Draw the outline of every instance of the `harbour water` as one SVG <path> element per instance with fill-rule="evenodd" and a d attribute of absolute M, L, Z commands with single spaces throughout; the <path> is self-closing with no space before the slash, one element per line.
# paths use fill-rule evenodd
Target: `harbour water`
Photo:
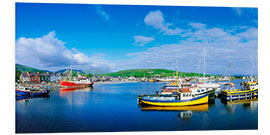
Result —
<path fill-rule="evenodd" d="M 163 83 L 140 82 L 142 83 L 128 83 L 118 84 L 94 85 L 93 89 L 88 88 L 71 90 L 59 89 L 51 90 L 49 97 L 38 98 L 20 99 L 16 100 L 16 133 L 44 133 L 51 132 L 55 133 L 60 132 L 106 132 L 129 131 L 174 131 L 197 130 L 229 130 L 252 129 L 258 129 L 258 102 L 253 100 L 240 100 L 242 102 L 224 103 L 218 98 L 208 104 L 194 107 L 178 108 L 146 108 L 137 105 L 137 96 L 140 94 L 155 94 L 156 89 L 160 89 Z M 239 85 L 242 80 L 234 80 L 236 87 L 240 87 Z"/>

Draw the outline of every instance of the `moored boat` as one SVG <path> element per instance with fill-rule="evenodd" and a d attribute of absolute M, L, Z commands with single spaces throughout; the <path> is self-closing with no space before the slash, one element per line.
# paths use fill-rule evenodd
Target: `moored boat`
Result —
<path fill-rule="evenodd" d="M 20 85 L 17 89 L 16 87 L 16 96 L 30 96 L 31 95 L 31 91 L 30 88 L 21 86 Z"/>
<path fill-rule="evenodd" d="M 44 89 L 41 89 L 37 90 L 31 90 L 31 96 L 34 96 L 32 97 L 37 96 L 48 96 L 49 94 L 49 90 Z"/>
<path fill-rule="evenodd" d="M 193 97 L 191 93 L 192 92 L 182 92 L 177 96 L 172 95 L 162 96 L 144 96 L 139 100 L 142 105 L 146 105 L 161 106 L 188 106 L 204 104 L 208 103 L 208 94 L 202 95 L 203 96 Z"/>
<path fill-rule="evenodd" d="M 179 91 L 181 92 L 182 90 L 186 91 L 184 90 L 191 90 L 193 96 L 197 97 L 203 95 L 207 93 L 209 94 L 209 99 L 215 99 L 215 90 L 217 90 L 210 85 L 206 85 L 201 83 L 193 83 L 195 84 L 188 83 L 180 83 L 179 86 Z M 162 92 L 172 92 L 173 94 L 177 94 L 177 88 L 176 84 L 173 83 L 168 85 L 164 85 L 161 89 Z"/>
<path fill-rule="evenodd" d="M 79 80 L 77 81 L 59 81 L 61 87 L 66 88 L 71 88 L 86 87 L 92 87 L 93 86 L 93 82 L 91 82 L 87 80 Z"/>
<path fill-rule="evenodd" d="M 95 82 L 91 82 L 90 80 L 85 77 L 80 75 L 78 71 L 78 75 L 76 79 L 75 80 L 72 76 L 72 67 L 69 74 L 68 80 L 65 80 L 59 81 L 61 88 L 77 88 L 88 87 L 92 87 L 94 83 Z"/>
<path fill-rule="evenodd" d="M 222 90 L 221 94 L 221 98 L 227 100 L 245 99 L 250 98 L 257 98 L 258 96 L 258 83 L 255 81 L 250 81 L 246 82 L 242 82 L 241 84 L 243 84 L 243 88 L 241 89 L 235 89 L 235 85 L 232 83 L 228 83 L 224 85 L 224 90 Z"/>

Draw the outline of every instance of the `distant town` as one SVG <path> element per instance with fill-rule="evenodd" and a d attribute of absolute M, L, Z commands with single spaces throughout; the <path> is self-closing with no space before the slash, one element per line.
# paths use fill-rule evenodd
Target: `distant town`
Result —
<path fill-rule="evenodd" d="M 36 69 L 31 68 L 24 66 L 22 70 L 22 65 L 16 65 L 16 83 L 23 84 L 58 84 L 60 80 L 66 80 L 71 78 L 74 80 L 81 78 L 86 78 L 90 80 L 96 84 L 122 83 L 125 82 L 169 82 L 176 81 L 176 76 L 174 71 L 163 69 L 141 69 L 129 70 L 121 71 L 113 73 L 103 74 L 91 75 L 93 74 L 84 73 L 78 70 L 72 70 L 72 77 L 70 74 L 70 70 L 68 69 L 58 73 L 54 72 L 48 72 Z M 229 76 L 206 75 L 204 79 L 203 75 L 198 73 L 189 73 L 179 72 L 180 78 L 179 80 L 184 81 L 200 81 L 202 79 L 209 81 L 229 81 Z M 247 79 L 249 76 L 231 76 L 231 79 Z"/>

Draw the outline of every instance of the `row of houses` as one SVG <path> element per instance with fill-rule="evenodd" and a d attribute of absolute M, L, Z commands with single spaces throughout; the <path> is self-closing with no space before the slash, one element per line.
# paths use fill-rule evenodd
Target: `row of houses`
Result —
<path fill-rule="evenodd" d="M 23 83 L 36 83 L 47 82 L 45 83 L 50 82 L 59 82 L 57 81 L 62 80 L 62 76 L 61 74 L 49 73 L 32 73 L 28 72 L 26 73 L 22 73 L 20 77 L 20 81 Z"/>

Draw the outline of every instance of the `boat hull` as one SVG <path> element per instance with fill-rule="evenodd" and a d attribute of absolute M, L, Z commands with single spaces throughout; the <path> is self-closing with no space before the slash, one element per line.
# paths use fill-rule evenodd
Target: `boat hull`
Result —
<path fill-rule="evenodd" d="M 48 96 L 49 95 L 49 91 L 47 90 L 40 90 L 38 91 L 31 91 L 31 96 L 35 97 L 36 96 Z"/>
<path fill-rule="evenodd" d="M 142 105 L 146 105 L 161 106 L 190 106 L 204 104 L 208 103 L 208 94 L 205 94 L 205 95 L 193 98 L 194 99 L 186 100 L 154 100 L 141 98 L 141 101 Z"/>
<path fill-rule="evenodd" d="M 257 99 L 258 95 L 258 89 L 252 89 L 254 90 L 239 91 L 222 91 L 221 94 L 221 98 L 224 100 L 236 100 L 241 99 L 254 98 L 256 97 Z"/>
<path fill-rule="evenodd" d="M 16 89 L 16 95 L 19 96 L 30 96 L 31 94 L 31 92 L 29 91 Z"/>
<path fill-rule="evenodd" d="M 76 83 L 68 81 L 59 81 L 61 87 L 64 88 L 73 88 L 88 87 L 92 87 L 93 86 L 93 82 L 87 83 Z"/>
<path fill-rule="evenodd" d="M 140 109 L 143 111 L 191 111 L 200 112 L 204 112 L 208 111 L 208 104 L 201 104 L 203 105 L 187 106 L 176 106 L 178 107 L 170 106 L 166 107 L 162 106 L 144 106 Z"/>

